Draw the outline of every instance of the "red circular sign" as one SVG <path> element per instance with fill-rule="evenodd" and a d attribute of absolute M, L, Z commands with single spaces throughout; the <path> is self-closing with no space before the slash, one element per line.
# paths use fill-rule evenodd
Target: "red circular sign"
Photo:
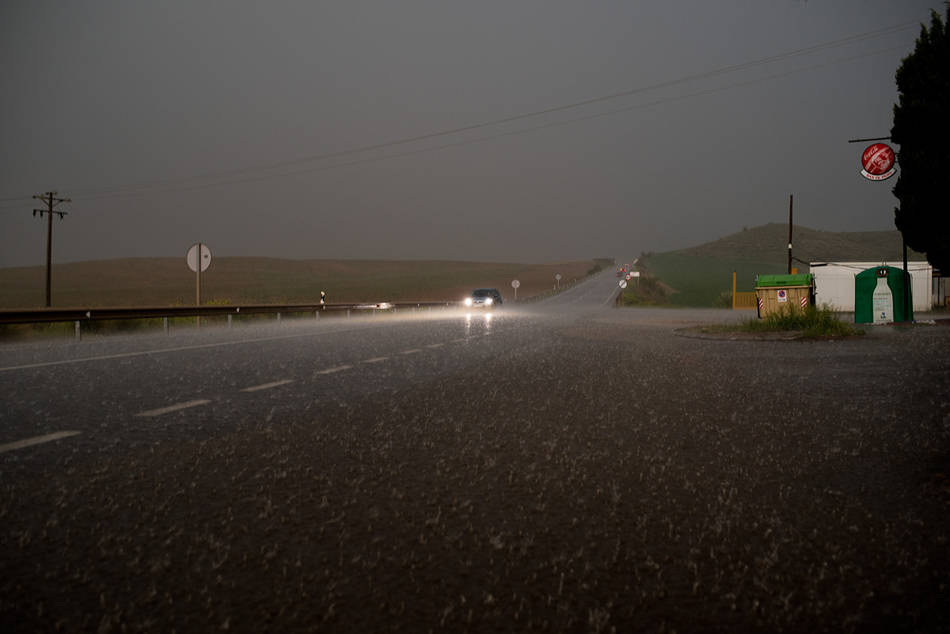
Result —
<path fill-rule="evenodd" d="M 893 149 L 888 145 L 881 143 L 876 143 L 867 147 L 862 154 L 862 165 L 865 172 L 872 176 L 882 176 L 894 168 L 895 156 Z"/>

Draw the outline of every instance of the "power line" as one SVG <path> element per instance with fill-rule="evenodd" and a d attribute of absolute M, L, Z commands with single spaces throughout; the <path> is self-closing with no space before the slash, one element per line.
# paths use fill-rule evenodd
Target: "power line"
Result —
<path fill-rule="evenodd" d="M 202 174 L 178 179 L 170 179 L 104 190 L 80 191 L 74 196 L 86 200 L 150 193 L 167 189 L 192 189 L 216 186 L 220 184 L 256 181 L 298 172 L 283 172 L 286 168 L 394 147 L 509 123 L 579 108 L 700 80 L 716 77 L 892 34 L 918 26 L 918 22 L 907 22 L 746 62 L 656 83 L 573 102 L 443 130 L 331 152 L 318 154 L 256 166 Z M 265 172 L 252 176 L 247 181 L 229 178 L 246 174 L 251 175 L 257 172 Z M 0 198 L 0 202 L 23 200 L 19 197 L 4 199 Z M 192 186 L 188 184 L 210 180 L 215 182 Z M 344 163 L 348 165 L 358 164 L 362 161 Z M 365 160 L 371 162 L 378 159 L 370 158 Z M 398 156 L 417 153 L 413 151 Z M 304 171 L 319 171 L 312 168 Z"/>
<path fill-rule="evenodd" d="M 300 174 L 321 172 L 367 164 L 466 146 L 503 138 L 517 136 L 537 131 L 570 125 L 576 123 L 690 99 L 783 78 L 792 75 L 899 50 L 904 47 L 891 47 L 832 61 L 791 70 L 763 77 L 731 84 L 611 110 L 489 135 L 473 139 L 462 140 L 405 151 L 335 163 L 329 165 L 300 167 L 275 173 L 251 175 L 240 178 L 224 178 L 211 182 L 177 186 L 170 188 L 176 191 L 192 191 L 228 185 L 244 184 Z M 148 192 L 131 191 L 112 194 L 108 197 L 136 196 Z M 84 199 L 87 200 L 106 197 L 100 196 Z"/>
<path fill-rule="evenodd" d="M 210 178 L 218 178 L 258 171 L 271 171 L 304 163 L 320 161 L 402 145 L 508 123 L 591 105 L 682 84 L 732 73 L 760 66 L 899 32 L 917 26 L 918 22 L 908 22 L 771 56 L 756 60 L 728 66 L 671 80 L 560 105 L 458 127 L 329 153 L 325 153 L 254 167 L 231 170 L 174 181 L 165 181 L 169 184 L 183 183 Z M 87 197 L 107 196 L 113 192 L 100 192 Z M 150 188 L 148 184 L 141 188 Z"/>

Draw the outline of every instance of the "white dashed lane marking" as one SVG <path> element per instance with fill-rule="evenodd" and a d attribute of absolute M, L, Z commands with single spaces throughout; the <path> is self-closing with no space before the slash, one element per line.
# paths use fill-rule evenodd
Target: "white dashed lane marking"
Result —
<path fill-rule="evenodd" d="M 74 436 L 81 433 L 77 431 L 62 431 L 40 436 L 34 437 L 10 443 L 0 445 L 0 453 L 3 453 L 31 446 L 54 441 L 63 438 Z"/>
<path fill-rule="evenodd" d="M 176 404 L 167 407 L 141 412 L 135 415 L 138 417 L 154 417 L 173 412 L 203 405 L 211 402 L 210 400 L 204 399 L 200 399 Z"/>
<path fill-rule="evenodd" d="M 342 365 L 334 367 L 315 372 L 315 375 L 326 375 L 344 371 L 351 368 L 351 365 Z"/>
<path fill-rule="evenodd" d="M 293 382 L 293 379 L 286 379 L 272 382 L 250 387 L 245 388 L 240 391 L 244 392 L 254 392 L 269 389 L 283 385 Z"/>
<path fill-rule="evenodd" d="M 124 358 L 169 352 L 173 352 L 247 343 L 244 341 L 171 348 L 113 355 L 107 355 L 62 361 L 32 364 L 0 368 L 1 371 L 40 367 L 89 361 Z M 0 444 L 0 453 L 3 453 L 79 435 L 80 431 L 62 431 L 4 444 Z M 205 405 L 212 401 L 205 399 L 197 399 L 138 413 L 135 417 L 155 417 L 174 412 Z M 284 379 L 241 389 L 240 391 L 250 393 L 269 389 L 292 383 L 295 379 Z M 353 365 L 345 364 L 314 372 L 314 376 L 332 374 L 351 369 Z M 389 360 L 389 355 L 364 359 L 361 363 L 370 364 L 380 363 Z M 402 350 L 399 355 L 409 355 L 424 352 L 421 348 Z M 445 342 L 424 345 L 425 349 L 435 349 L 443 347 Z M 251 341 L 266 341 L 293 337 L 269 337 L 256 339 Z M 452 340 L 448 343 L 462 343 L 474 337 L 465 337 Z"/>

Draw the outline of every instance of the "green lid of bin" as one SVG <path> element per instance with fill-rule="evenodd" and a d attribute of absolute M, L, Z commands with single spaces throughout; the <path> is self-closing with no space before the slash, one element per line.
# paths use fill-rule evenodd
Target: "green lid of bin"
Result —
<path fill-rule="evenodd" d="M 787 287 L 800 287 L 813 285 L 813 274 L 790 274 L 768 275 L 759 275 L 756 282 L 756 288 Z"/>

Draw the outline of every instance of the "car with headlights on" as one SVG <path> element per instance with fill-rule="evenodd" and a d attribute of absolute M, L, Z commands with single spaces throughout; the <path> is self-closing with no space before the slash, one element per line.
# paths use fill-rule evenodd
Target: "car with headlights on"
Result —
<path fill-rule="evenodd" d="M 496 289 L 480 288 L 472 291 L 471 295 L 464 300 L 464 306 L 472 308 L 494 308 L 502 305 L 503 301 L 500 292 Z"/>

